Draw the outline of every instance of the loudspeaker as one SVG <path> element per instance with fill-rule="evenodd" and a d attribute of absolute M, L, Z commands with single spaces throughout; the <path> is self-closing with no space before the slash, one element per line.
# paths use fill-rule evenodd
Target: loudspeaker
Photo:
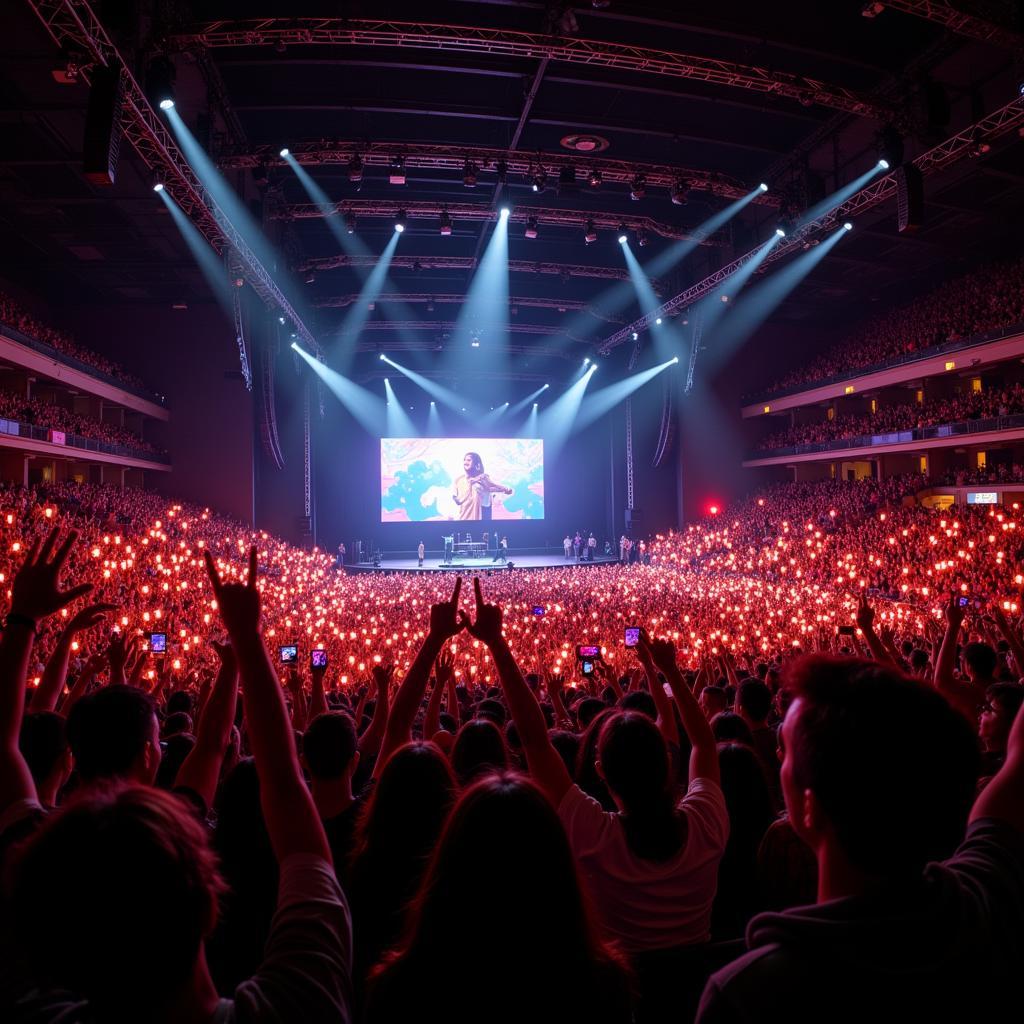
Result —
<path fill-rule="evenodd" d="M 631 535 L 643 530 L 643 526 L 644 518 L 642 510 L 626 508 L 625 513 L 625 522 L 626 532 Z"/>
<path fill-rule="evenodd" d="M 87 109 L 83 148 L 83 175 L 93 184 L 107 186 L 115 184 L 122 134 L 120 119 L 123 100 L 123 93 L 119 69 L 106 67 L 93 69 Z"/>
<path fill-rule="evenodd" d="M 914 232 L 922 226 L 924 221 L 924 204 L 923 177 L 914 164 L 907 163 L 900 166 L 895 173 L 897 188 L 898 214 L 898 232 Z"/>

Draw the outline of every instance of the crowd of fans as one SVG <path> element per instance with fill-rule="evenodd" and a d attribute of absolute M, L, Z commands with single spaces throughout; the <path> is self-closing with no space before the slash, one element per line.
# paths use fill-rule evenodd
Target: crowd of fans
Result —
<path fill-rule="evenodd" d="M 134 388 L 147 389 L 142 380 L 118 364 L 102 355 L 80 345 L 66 332 L 50 327 L 32 315 L 10 297 L 0 293 L 0 325 L 7 325 L 27 337 L 44 344 Z"/>
<path fill-rule="evenodd" d="M 878 1012 L 946 1020 L 1002 1013 L 1016 992 L 1024 916 L 1024 607 L 1023 515 L 1017 507 L 930 512 L 912 501 L 921 478 L 776 486 L 683 531 L 651 538 L 647 563 L 490 573 L 466 595 L 450 575 L 344 574 L 324 552 L 300 550 L 229 519 L 144 492 L 67 484 L 0 489 L 0 574 L 10 609 L 0 639 L 0 864 L 4 879 L 0 996 L 3 1020 L 312 1021 L 494 1020 L 745 1021 L 830 1016 L 850 1022 Z M 576 644 L 594 644 L 601 656 L 581 659 Z"/>
<path fill-rule="evenodd" d="M 1024 412 L 1024 385 L 1014 384 L 1005 388 L 963 392 L 947 398 L 930 399 L 920 403 L 903 403 L 878 407 L 874 413 L 842 414 L 818 422 L 795 425 L 765 437 L 758 445 L 758 451 L 910 430 L 941 424 L 1013 415 Z"/>
<path fill-rule="evenodd" d="M 766 393 L 790 389 L 875 365 L 947 342 L 964 341 L 997 329 L 1024 323 L 1024 260 L 988 266 L 946 283 L 904 307 L 881 314 L 823 353 L 808 359 L 775 383 Z"/>
<path fill-rule="evenodd" d="M 8 391 L 0 390 L 0 418 L 59 431 L 98 441 L 119 445 L 149 454 L 165 455 L 164 450 L 150 443 L 137 434 L 123 427 L 98 420 L 73 411 L 55 403 L 35 397 L 30 398 Z"/>
<path fill-rule="evenodd" d="M 944 474 L 942 481 L 946 485 L 959 487 L 976 485 L 997 484 L 1024 483 L 1024 465 L 1014 462 L 1001 462 L 989 464 L 982 468 L 954 470 Z"/>

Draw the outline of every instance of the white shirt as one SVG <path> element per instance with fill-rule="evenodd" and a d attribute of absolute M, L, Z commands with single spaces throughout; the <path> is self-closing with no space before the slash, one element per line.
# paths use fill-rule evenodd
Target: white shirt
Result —
<path fill-rule="evenodd" d="M 620 815 L 604 811 L 599 803 L 574 785 L 567 792 L 557 809 L 605 930 L 628 953 L 710 941 L 711 906 L 716 892 L 718 869 L 729 833 L 729 819 L 721 786 L 705 778 L 694 779 L 678 807 L 687 820 L 687 837 L 679 853 L 668 861 L 656 862 L 639 858 L 629 848 Z"/>

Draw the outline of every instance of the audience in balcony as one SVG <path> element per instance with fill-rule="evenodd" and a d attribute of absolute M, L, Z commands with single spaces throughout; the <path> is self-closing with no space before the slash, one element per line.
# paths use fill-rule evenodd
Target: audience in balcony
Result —
<path fill-rule="evenodd" d="M 130 387 L 148 390 L 142 380 L 112 360 L 80 345 L 66 332 L 50 327 L 32 315 L 13 299 L 0 292 L 0 327 L 5 325 L 34 340 L 48 345 L 60 352 L 90 366 Z"/>
<path fill-rule="evenodd" d="M 922 403 L 908 403 L 880 406 L 875 413 L 843 414 L 814 423 L 800 424 L 767 436 L 757 446 L 759 451 L 911 430 L 941 424 L 1024 413 L 1024 385 L 1014 384 L 1007 387 L 965 392 L 947 398 L 929 399 Z"/>
<path fill-rule="evenodd" d="M 904 307 L 882 314 L 863 325 L 822 354 L 806 360 L 770 387 L 766 393 L 791 389 L 873 366 L 944 343 L 964 341 L 1002 328 L 1024 323 L 1024 258 L 988 266 L 946 283 Z"/>
<path fill-rule="evenodd" d="M 118 445 L 151 455 L 164 455 L 164 451 L 126 428 L 94 419 L 40 398 L 30 398 L 8 391 L 0 390 L 0 418 L 58 431 L 97 441 Z"/>

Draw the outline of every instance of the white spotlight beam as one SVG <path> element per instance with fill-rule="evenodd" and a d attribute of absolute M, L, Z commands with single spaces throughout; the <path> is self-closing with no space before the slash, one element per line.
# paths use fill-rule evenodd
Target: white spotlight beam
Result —
<path fill-rule="evenodd" d="M 925 175 L 935 173 L 970 155 L 976 149 L 979 139 L 993 140 L 1024 125 L 1024 96 L 1019 96 L 1012 101 L 917 157 L 912 163 Z M 825 232 L 836 224 L 856 219 L 859 214 L 895 196 L 897 188 L 895 174 L 890 172 L 871 182 L 840 205 L 791 231 L 764 261 L 766 266 L 801 248 L 806 238 Z M 759 246 L 613 334 L 600 343 L 599 351 L 606 354 L 619 345 L 632 341 L 632 333 L 647 329 L 654 320 L 687 308 L 757 255 Z"/>
<path fill-rule="evenodd" d="M 679 363 L 678 356 L 673 358 L 651 368 L 638 372 L 623 380 L 603 388 L 585 398 L 575 420 L 574 430 L 582 429 L 599 419 L 663 371 Z"/>
<path fill-rule="evenodd" d="M 328 367 L 294 342 L 291 346 L 358 422 L 370 433 L 377 433 L 385 422 L 385 403 L 376 395 Z"/>

